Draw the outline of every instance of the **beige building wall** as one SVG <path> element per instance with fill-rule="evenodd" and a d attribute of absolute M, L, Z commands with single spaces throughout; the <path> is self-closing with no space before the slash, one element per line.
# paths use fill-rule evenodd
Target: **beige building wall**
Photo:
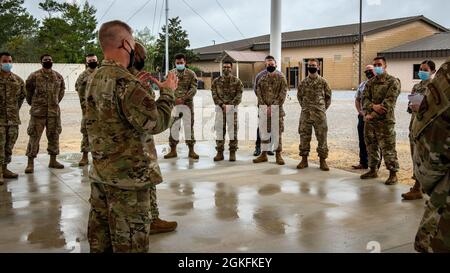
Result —
<path fill-rule="evenodd" d="M 254 63 L 254 72 L 252 64 L 244 63 L 239 63 L 239 77 L 244 84 L 245 88 L 250 88 L 252 85 L 255 77 L 257 73 L 264 69 L 264 62 Z M 209 72 L 213 73 L 214 72 L 219 73 L 221 69 L 220 68 L 220 64 L 215 62 L 195 62 L 190 65 L 200 68 L 204 72 Z M 237 76 L 237 64 L 233 64 L 233 74 Z M 210 84 L 207 84 L 207 81 L 205 81 L 206 84 L 205 89 L 209 85 L 210 88 Z"/>
<path fill-rule="evenodd" d="M 285 60 L 289 59 L 290 60 L 290 67 L 300 67 L 300 80 L 304 79 L 306 74 L 305 71 L 305 60 L 313 58 L 318 58 L 323 59 L 323 65 L 322 69 L 324 78 L 328 81 L 332 89 L 351 89 L 352 75 L 353 49 L 351 45 L 338 45 L 334 46 L 327 46 L 289 49 L 284 49 L 282 52 L 282 59 Z M 286 69 L 289 65 L 289 63 L 284 62 L 282 66 L 283 68 L 283 73 L 286 73 Z"/>
<path fill-rule="evenodd" d="M 415 64 L 421 64 L 425 59 L 395 59 L 390 61 L 388 64 L 388 73 L 400 79 L 402 87 L 402 92 L 410 92 L 415 84 L 419 83 L 421 80 L 413 80 L 413 68 Z M 446 58 L 431 58 L 436 64 L 436 70 L 445 62 Z"/>

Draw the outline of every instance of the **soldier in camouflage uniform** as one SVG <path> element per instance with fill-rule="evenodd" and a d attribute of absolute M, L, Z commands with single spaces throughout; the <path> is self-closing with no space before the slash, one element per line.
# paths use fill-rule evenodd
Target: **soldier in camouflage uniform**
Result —
<path fill-rule="evenodd" d="M 421 82 L 417 83 L 412 90 L 411 96 L 418 96 L 421 98 L 425 94 L 428 84 L 431 83 L 432 77 L 436 71 L 436 66 L 434 62 L 430 60 L 425 60 L 421 65 L 419 73 L 419 78 L 421 78 Z M 403 199 L 408 200 L 413 200 L 422 199 L 423 196 L 419 181 L 413 176 L 415 183 L 408 193 L 402 194 Z M 408 106 L 408 111 L 411 115 L 411 120 L 409 129 L 410 131 L 409 137 L 410 141 L 411 153 L 412 158 L 414 159 L 414 139 L 412 135 L 412 127 L 418 108 L 410 102 Z"/>
<path fill-rule="evenodd" d="M 191 70 L 186 67 L 187 60 L 185 54 L 177 54 L 175 57 L 176 68 L 170 72 L 177 74 L 179 82 L 177 90 L 175 91 L 176 103 L 176 117 L 171 125 L 169 142 L 171 150 L 164 158 L 169 159 L 178 157 L 176 148 L 179 142 L 179 134 L 181 127 L 181 121 L 183 123 L 185 134 L 186 143 L 189 149 L 189 158 L 196 160 L 200 158 L 194 151 L 195 140 L 194 129 L 194 108 L 193 99 L 197 92 L 197 88 L 198 84 L 196 74 Z"/>
<path fill-rule="evenodd" d="M 34 160 L 37 156 L 39 152 L 39 144 L 42 134 L 45 128 L 48 141 L 48 152 L 50 156 L 49 168 L 61 169 L 65 166 L 56 161 L 56 157 L 59 153 L 59 137 L 62 131 L 61 122 L 61 117 L 59 104 L 64 97 L 65 89 L 65 84 L 62 75 L 52 69 L 53 64 L 53 60 L 50 55 L 46 54 L 40 57 L 43 68 L 31 74 L 26 81 L 26 86 L 27 94 L 26 99 L 31 108 L 30 113 L 31 117 L 27 131 L 30 137 L 27 149 L 28 163 L 25 173 L 34 173 Z"/>
<path fill-rule="evenodd" d="M 258 99 L 259 113 L 259 127 L 261 136 L 262 150 L 263 151 L 260 156 L 253 161 L 255 164 L 259 163 L 268 162 L 268 157 L 267 156 L 271 146 L 271 137 L 275 144 L 273 148 L 276 148 L 276 163 L 279 165 L 284 165 L 285 163 L 282 157 L 282 134 L 284 131 L 284 119 L 285 113 L 283 107 L 287 94 L 288 88 L 287 81 L 284 75 L 276 72 L 277 65 L 275 59 L 271 56 L 266 57 L 266 68 L 269 73 L 265 75 L 258 81 L 256 94 Z"/>
<path fill-rule="evenodd" d="M 302 109 L 299 125 L 300 143 L 299 149 L 302 160 L 297 167 L 299 169 L 303 169 L 308 167 L 308 158 L 310 151 L 310 145 L 313 126 L 318 142 L 317 152 L 320 158 L 320 169 L 324 171 L 328 171 L 330 170 L 326 162 L 328 155 L 327 135 L 328 129 L 326 112 L 331 104 L 332 92 L 327 81 L 319 75 L 319 60 L 313 59 L 308 61 L 308 77 L 299 84 L 297 97 Z"/>
<path fill-rule="evenodd" d="M 8 170 L 7 166 L 11 161 L 12 151 L 18 137 L 20 121 L 19 111 L 25 99 L 26 94 L 24 81 L 17 75 L 11 72 L 12 68 L 12 57 L 8 52 L 0 53 L 0 61 L 1 65 L 0 70 L 0 166 L 0 185 L 4 184 L 4 178 L 9 179 L 14 179 L 18 178 L 18 175 Z"/>
<path fill-rule="evenodd" d="M 88 156 L 89 150 L 89 142 L 86 127 L 85 113 L 86 105 L 86 101 L 85 96 L 86 86 L 88 79 L 91 75 L 97 69 L 98 65 L 98 61 L 97 56 L 93 54 L 86 55 L 86 63 L 87 69 L 81 74 L 77 80 L 75 85 L 75 89 L 79 95 L 80 103 L 82 111 L 81 132 L 83 137 L 81 144 L 81 152 L 83 155 L 81 160 L 79 164 L 80 168 L 89 164 Z"/>
<path fill-rule="evenodd" d="M 374 59 L 374 70 L 377 76 L 368 81 L 364 92 L 363 107 L 366 114 L 365 134 L 365 139 L 369 157 L 369 172 L 361 176 L 361 179 L 369 179 L 378 177 L 378 165 L 380 161 L 380 149 L 385 160 L 386 168 L 390 171 L 390 175 L 388 179 L 385 183 L 387 185 L 394 185 L 398 183 L 397 173 L 399 168 L 396 146 L 395 115 L 395 108 L 398 97 L 400 95 L 401 85 L 399 80 L 386 72 L 387 65 L 385 57 L 378 57 Z"/>
<path fill-rule="evenodd" d="M 160 133 L 169 127 L 174 101 L 173 91 L 177 86 L 176 75 L 169 74 L 166 82 L 162 84 L 160 97 L 157 102 L 149 93 L 148 88 L 126 69 L 133 67 L 135 42 L 132 35 L 132 30 L 126 23 L 119 21 L 112 21 L 103 24 L 99 31 L 99 39 L 105 58 L 100 68 L 89 78 L 86 91 L 86 121 L 93 162 L 90 170 L 91 188 L 91 206 L 88 229 L 88 238 L 91 252 L 148 252 L 151 219 L 150 190 L 155 179 L 154 169 L 149 168 L 151 160 L 143 145 L 143 137 L 149 133 Z"/>
<path fill-rule="evenodd" d="M 229 146 L 230 156 L 229 160 L 232 162 L 236 161 L 236 152 L 238 148 L 238 117 L 237 106 L 241 103 L 243 90 L 243 84 L 241 80 L 231 74 L 232 70 L 232 62 L 224 62 L 223 67 L 223 75 L 213 81 L 211 90 L 213 99 L 216 106 L 216 111 L 215 128 L 217 135 L 216 145 L 217 155 L 215 156 L 214 161 L 224 161 L 224 150 L 226 130 L 228 124 L 228 128 L 230 141 Z"/>
<path fill-rule="evenodd" d="M 450 139 L 450 57 L 437 73 L 436 76 L 427 88 L 424 99 L 420 106 L 412 127 L 412 134 L 415 140 L 414 163 L 414 170 L 415 176 L 420 183 L 423 190 L 430 198 L 426 205 L 425 212 L 418 231 L 415 242 L 415 249 L 420 252 L 446 253 L 450 253 Z"/>
<path fill-rule="evenodd" d="M 156 185 L 162 183 L 163 179 L 160 168 L 158 164 L 158 158 L 154 139 L 154 135 L 158 132 L 154 132 L 143 135 L 142 139 L 145 151 L 150 159 L 149 169 L 151 170 L 152 183 L 150 189 L 150 201 L 152 221 L 150 231 L 151 234 L 156 234 L 170 232 L 174 231 L 177 227 L 177 222 L 171 221 L 167 221 L 160 219 L 157 201 L 157 194 Z M 133 67 L 129 69 L 130 73 L 136 76 L 140 80 L 142 84 L 148 88 L 149 95 L 155 100 L 156 96 L 152 87 L 153 83 L 158 85 L 162 84 L 144 70 L 147 54 L 145 47 L 141 43 L 136 43 L 135 49 L 136 53 L 135 62 Z"/>

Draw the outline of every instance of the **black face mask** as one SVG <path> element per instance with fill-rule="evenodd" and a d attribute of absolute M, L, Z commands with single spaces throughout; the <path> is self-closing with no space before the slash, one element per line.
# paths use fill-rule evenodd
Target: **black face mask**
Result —
<path fill-rule="evenodd" d="M 134 64 L 134 68 L 135 68 L 139 71 L 143 70 L 145 66 L 145 60 L 137 60 L 137 61 L 135 60 Z"/>
<path fill-rule="evenodd" d="M 94 69 L 98 67 L 98 62 L 91 62 L 87 64 L 89 68 Z"/>
<path fill-rule="evenodd" d="M 47 69 L 51 69 L 53 65 L 53 62 L 45 61 L 47 62 L 43 62 L 42 64 L 43 68 Z"/>
<path fill-rule="evenodd" d="M 372 71 L 366 71 L 365 74 L 368 79 L 372 79 L 375 75 Z"/>
<path fill-rule="evenodd" d="M 267 69 L 268 72 L 271 73 L 275 72 L 276 68 L 275 66 L 268 66 Z"/>
<path fill-rule="evenodd" d="M 308 67 L 308 72 L 311 74 L 316 74 L 318 72 L 318 68 L 316 67 Z"/>
<path fill-rule="evenodd" d="M 135 50 L 133 49 L 132 48 L 130 52 L 128 52 L 128 49 L 127 51 L 123 45 L 118 48 L 122 48 L 129 54 L 130 58 L 130 61 L 128 66 L 127 69 L 129 69 L 133 67 L 135 62 Z M 131 49 L 131 46 L 129 42 L 125 40 L 125 41 L 129 46 Z"/>

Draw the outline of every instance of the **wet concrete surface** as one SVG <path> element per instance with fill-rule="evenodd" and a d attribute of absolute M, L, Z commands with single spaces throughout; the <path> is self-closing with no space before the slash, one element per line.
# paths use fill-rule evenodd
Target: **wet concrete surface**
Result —
<path fill-rule="evenodd" d="M 404 202 L 399 196 L 409 188 L 402 185 L 386 187 L 381 180 L 361 181 L 357 175 L 335 169 L 328 173 L 320 171 L 316 165 L 302 171 L 294 169 L 298 162 L 287 160 L 287 166 L 277 166 L 272 157 L 269 163 L 256 165 L 252 164 L 251 151 L 239 151 L 237 162 L 213 162 L 214 146 L 208 143 L 198 144 L 199 162 L 187 159 L 187 148 L 183 145 L 179 146 L 179 160 L 159 160 L 166 181 L 157 187 L 161 218 L 178 221 L 179 227 L 176 232 L 151 236 L 150 252 L 338 252 L 367 252 L 371 242 L 378 244 L 383 252 L 413 252 L 414 237 L 422 215 L 424 201 Z M 67 154 L 60 157 L 67 169 L 61 170 L 48 170 L 48 156 L 42 154 L 38 157 L 33 175 L 22 174 L 26 164 L 26 157 L 15 157 L 9 168 L 21 174 L 19 180 L 9 180 L 6 185 L 0 187 L 0 252 L 90 252 L 86 237 L 90 188 L 88 178 L 88 168 L 79 168 L 75 165 L 81 156 L 77 154 Z M 168 147 L 158 146 L 159 155 Z"/>

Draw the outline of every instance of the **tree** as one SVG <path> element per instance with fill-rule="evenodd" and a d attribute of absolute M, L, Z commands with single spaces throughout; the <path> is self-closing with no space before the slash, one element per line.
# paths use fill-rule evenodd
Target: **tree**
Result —
<path fill-rule="evenodd" d="M 96 41 L 96 32 L 97 20 L 95 16 L 97 10 L 86 1 L 82 7 L 75 2 L 69 3 L 60 3 L 53 0 L 46 0 L 38 5 L 44 11 L 48 13 L 48 17 L 44 19 L 38 33 L 38 42 L 41 53 L 47 53 L 51 54 L 56 62 L 60 62 L 75 63 L 84 62 L 85 55 L 89 53 L 99 53 L 98 43 Z"/>
<path fill-rule="evenodd" d="M 174 68 L 174 56 L 178 53 L 182 53 L 187 56 L 188 62 L 192 62 L 198 59 L 197 55 L 191 50 L 187 48 L 191 47 L 186 30 L 183 30 L 179 17 L 169 19 L 169 60 L 170 68 Z M 164 71 L 165 67 L 165 43 L 166 37 L 165 26 L 163 26 L 162 31 L 159 35 L 159 37 L 156 42 L 156 49 L 154 55 L 154 67 L 161 67 L 161 71 Z"/>
<path fill-rule="evenodd" d="M 21 48 L 27 47 L 31 44 L 29 41 L 33 36 L 37 29 L 38 25 L 38 21 L 30 14 L 26 10 L 23 6 L 25 0 L 0 0 L 0 49 L 11 51 L 10 52 L 15 55 L 19 52 L 17 50 Z"/>

